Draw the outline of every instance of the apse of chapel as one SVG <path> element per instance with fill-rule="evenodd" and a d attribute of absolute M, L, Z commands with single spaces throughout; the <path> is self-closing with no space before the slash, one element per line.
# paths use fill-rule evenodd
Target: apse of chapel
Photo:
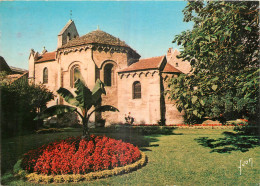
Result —
<path fill-rule="evenodd" d="M 139 56 L 135 56 L 131 53 L 133 53 L 130 49 L 123 47 L 114 46 L 98 44 L 85 44 L 87 45 L 80 46 L 76 46 L 65 48 L 59 48 L 58 51 L 58 55 L 63 56 L 70 56 L 71 54 L 78 53 L 76 54 L 83 53 L 91 53 L 91 57 L 99 69 L 100 68 L 101 68 L 102 63 L 107 60 L 111 60 L 116 62 L 118 66 L 119 70 L 125 68 L 129 65 L 138 60 Z"/>
<path fill-rule="evenodd" d="M 61 66 L 64 70 L 68 70 L 69 67 L 73 61 L 79 61 L 85 64 L 93 62 L 92 57 L 91 51 L 90 50 L 84 51 L 86 50 L 82 51 L 77 50 L 77 51 L 72 52 L 67 54 L 63 53 L 58 55 L 58 59 Z"/>
<path fill-rule="evenodd" d="M 62 76 L 63 78 L 63 86 L 66 87 L 70 87 L 70 77 L 71 69 L 75 66 L 79 66 L 81 74 L 83 78 L 83 79 L 89 87 L 89 88 L 93 88 L 95 83 L 95 66 L 94 62 L 91 57 L 90 52 L 81 52 L 77 51 L 79 52 L 75 52 L 68 54 L 70 55 L 62 55 L 60 56 Z"/>
<path fill-rule="evenodd" d="M 125 53 L 114 52 L 114 53 L 102 51 L 99 51 L 93 50 L 93 59 L 98 68 L 101 69 L 104 63 L 104 62 L 108 61 L 112 61 L 116 63 L 118 68 L 121 69 L 127 67 L 127 54 Z"/>
<path fill-rule="evenodd" d="M 90 88 L 93 88 L 95 84 L 96 78 L 95 79 L 96 70 L 96 66 L 94 61 L 93 60 L 92 55 L 92 51 L 90 50 L 80 50 L 82 51 L 76 50 L 78 51 L 71 52 L 67 54 L 63 53 L 58 56 L 62 71 L 63 79 L 63 86 L 68 85 L 70 84 L 66 82 L 69 80 L 70 75 L 70 69 L 73 65 L 77 64 L 79 65 L 81 69 L 81 73 L 84 80 Z"/>
<path fill-rule="evenodd" d="M 60 55 L 64 54 L 62 55 L 68 55 L 70 53 L 79 51 L 80 52 L 89 50 L 87 49 L 92 49 L 93 46 L 90 44 L 89 44 L 82 46 L 78 46 L 66 48 L 58 49 L 58 54 Z"/>

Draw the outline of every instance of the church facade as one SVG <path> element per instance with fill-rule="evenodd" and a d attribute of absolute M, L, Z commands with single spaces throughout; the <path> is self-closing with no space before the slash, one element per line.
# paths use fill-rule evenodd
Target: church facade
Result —
<path fill-rule="evenodd" d="M 107 94 L 102 96 L 102 105 L 112 105 L 119 109 L 120 112 L 105 112 L 100 115 L 96 114 L 91 120 L 105 119 L 107 124 L 112 123 L 125 122 L 125 115 L 130 114 L 135 119 L 134 124 L 155 124 L 160 121 L 164 121 L 168 124 L 178 124 L 183 123 L 183 113 L 179 113 L 174 105 L 174 101 L 170 101 L 164 93 L 167 88 L 167 80 L 172 77 L 176 77 L 181 73 L 188 73 L 190 70 L 189 62 L 184 62 L 176 57 L 179 53 L 177 50 L 169 49 L 166 55 L 144 59 L 140 59 L 140 55 L 123 41 L 99 29 L 79 37 L 74 21 L 70 20 L 61 31 L 58 36 L 58 45 L 56 51 L 48 52 L 45 48 L 41 53 L 35 52 L 32 48 L 29 58 L 29 82 L 44 85 L 55 94 L 55 99 L 47 104 L 50 106 L 56 104 L 66 104 L 60 96 L 56 92 L 61 86 L 73 92 L 75 92 L 74 83 L 78 78 L 82 78 L 88 87 L 92 90 L 97 79 L 99 79 L 104 82 Z"/>

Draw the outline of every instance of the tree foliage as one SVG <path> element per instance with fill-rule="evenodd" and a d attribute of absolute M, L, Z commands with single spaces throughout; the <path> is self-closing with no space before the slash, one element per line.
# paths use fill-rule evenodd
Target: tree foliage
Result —
<path fill-rule="evenodd" d="M 29 85 L 27 81 L 22 81 L 18 80 L 10 84 L 6 83 L 1 83 L 1 131 L 3 136 L 7 136 L 19 134 L 29 130 L 33 130 L 37 128 L 37 123 L 33 120 L 39 110 L 45 108 L 47 102 L 53 99 L 53 94 L 48 90 L 44 87 L 40 85 Z"/>
<path fill-rule="evenodd" d="M 98 112 L 112 111 L 114 112 L 119 111 L 118 109 L 110 105 L 105 105 L 101 106 L 100 104 L 101 100 L 101 95 L 106 93 L 103 82 L 102 82 L 98 79 L 92 91 L 86 86 L 82 80 L 78 79 L 75 83 L 76 90 L 75 92 L 76 96 L 75 96 L 68 90 L 64 88 L 60 88 L 57 92 L 59 94 L 64 98 L 64 100 L 72 106 L 66 105 L 56 105 L 48 108 L 39 114 L 35 119 L 35 120 L 47 118 L 56 115 L 62 114 L 68 112 L 75 112 L 78 114 L 82 121 L 83 125 L 83 137 L 90 137 L 89 133 L 88 124 L 90 118 L 93 113 Z M 93 107 L 95 108 L 91 111 L 89 110 Z"/>
<path fill-rule="evenodd" d="M 169 94 L 172 99 L 176 100 L 176 104 L 179 111 L 184 110 L 186 122 L 191 123 L 197 122 L 206 116 L 213 118 L 218 118 L 231 119 L 241 117 L 257 120 L 259 109 L 259 11 L 259 2 L 245 1 L 232 2 L 220 1 L 211 1 L 207 2 L 197 1 L 190 1 L 183 11 L 184 15 L 184 21 L 188 22 L 193 21 L 194 25 L 192 30 L 187 30 L 176 36 L 173 42 L 183 46 L 183 49 L 178 57 L 191 62 L 192 71 L 188 74 L 183 74 L 169 82 L 170 89 Z"/>

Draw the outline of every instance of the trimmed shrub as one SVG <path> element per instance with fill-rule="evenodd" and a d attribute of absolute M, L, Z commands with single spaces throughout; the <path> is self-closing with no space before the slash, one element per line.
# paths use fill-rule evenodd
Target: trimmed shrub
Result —
<path fill-rule="evenodd" d="M 109 126 L 104 129 L 105 130 L 99 129 L 94 129 L 90 131 L 95 132 L 108 132 L 115 133 L 113 132 L 122 133 L 136 133 L 142 135 L 162 134 L 169 135 L 167 134 L 172 134 L 175 128 L 171 126 L 164 126 L 152 125 L 142 126 L 130 125 L 132 126 L 126 125 L 118 125 L 114 124 L 114 125 Z"/>
<path fill-rule="evenodd" d="M 36 131 L 37 134 L 41 134 L 52 133 L 64 132 L 64 130 L 56 128 L 49 128 L 47 129 L 41 129 Z"/>

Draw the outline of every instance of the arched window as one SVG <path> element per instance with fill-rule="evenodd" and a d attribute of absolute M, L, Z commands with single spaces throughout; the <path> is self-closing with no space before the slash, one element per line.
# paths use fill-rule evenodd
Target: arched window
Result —
<path fill-rule="evenodd" d="M 141 99 L 141 83 L 139 81 L 135 81 L 133 84 L 133 92 L 132 90 L 133 95 L 133 99 Z"/>
<path fill-rule="evenodd" d="M 114 75 L 113 68 L 113 64 L 107 64 L 106 66 L 105 64 L 104 71 L 104 82 L 106 86 L 111 86 L 115 83 L 112 81 L 114 81 L 113 77 Z"/>
<path fill-rule="evenodd" d="M 78 65 L 76 65 L 71 68 L 70 77 L 70 85 L 73 89 L 75 87 L 75 83 L 77 80 L 82 78 L 81 76 L 80 69 Z"/>
<path fill-rule="evenodd" d="M 47 84 L 48 82 L 48 70 L 46 66 L 43 70 L 43 84 Z"/>

